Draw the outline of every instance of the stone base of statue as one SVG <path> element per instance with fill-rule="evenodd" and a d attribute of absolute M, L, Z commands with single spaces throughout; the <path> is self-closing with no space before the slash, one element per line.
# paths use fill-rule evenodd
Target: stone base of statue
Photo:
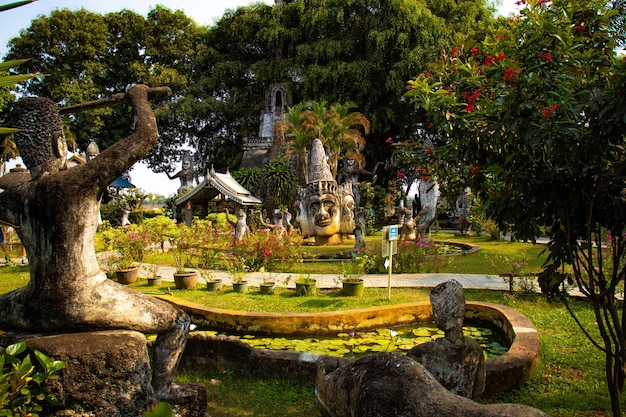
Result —
<path fill-rule="evenodd" d="M 1 339 L 4 346 L 23 340 L 31 350 L 39 350 L 53 359 L 65 361 L 66 367 L 61 370 L 59 379 L 49 382 L 49 388 L 59 399 L 61 406 L 54 409 L 46 409 L 45 416 L 96 416 L 119 417 L 141 417 L 148 406 L 155 404 L 157 400 L 151 384 L 151 367 L 147 341 L 143 334 L 135 331 L 120 330 L 52 335 L 48 336 L 15 334 L 7 334 Z M 206 392 L 202 386 L 185 386 L 185 394 L 171 402 L 178 416 L 199 417 L 203 416 L 206 408 Z"/>

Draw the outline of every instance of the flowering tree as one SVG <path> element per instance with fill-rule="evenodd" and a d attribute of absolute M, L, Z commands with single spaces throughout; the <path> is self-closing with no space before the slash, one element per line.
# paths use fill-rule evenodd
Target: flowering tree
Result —
<path fill-rule="evenodd" d="M 626 129 L 626 61 L 615 53 L 615 42 L 620 34 L 611 33 L 612 23 L 624 15 L 622 9 L 611 9 L 601 2 L 530 0 L 523 12 L 479 41 L 469 40 L 446 52 L 430 71 L 409 82 L 409 96 L 448 141 L 438 153 L 455 162 L 455 168 L 485 204 L 488 214 L 496 220 L 501 228 L 508 226 L 516 237 L 533 240 L 538 234 L 540 225 L 555 223 L 549 248 L 550 254 L 539 282 L 543 291 L 553 296 L 567 277 L 562 271 L 565 264 L 571 264 L 573 280 L 594 305 L 601 341 L 593 343 L 605 352 L 607 378 L 614 415 L 622 415 L 621 403 L 626 357 L 626 323 L 615 297 L 616 287 L 625 281 L 626 212 L 626 150 L 624 141 Z M 597 250 L 608 237 L 608 251 Z"/>

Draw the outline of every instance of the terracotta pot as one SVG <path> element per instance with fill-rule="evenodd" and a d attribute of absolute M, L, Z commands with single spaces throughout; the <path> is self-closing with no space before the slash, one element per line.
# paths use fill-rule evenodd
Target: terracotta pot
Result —
<path fill-rule="evenodd" d="M 135 283 L 137 281 L 139 269 L 138 267 L 133 267 L 127 269 L 117 270 L 116 275 L 118 283 L 126 285 Z"/>
<path fill-rule="evenodd" d="M 175 285 L 176 289 L 190 289 L 195 287 L 197 283 L 198 279 L 198 275 L 197 271 L 189 271 L 182 273 L 173 273 Z"/>

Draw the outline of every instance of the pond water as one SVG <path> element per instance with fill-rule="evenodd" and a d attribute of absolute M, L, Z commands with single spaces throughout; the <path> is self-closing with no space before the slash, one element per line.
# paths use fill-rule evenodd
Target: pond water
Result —
<path fill-rule="evenodd" d="M 416 345 L 444 337 L 444 332 L 433 325 L 425 324 L 414 325 L 335 334 L 337 335 L 331 336 L 300 338 L 272 337 L 253 335 L 227 335 L 238 337 L 241 341 L 259 349 L 286 350 L 344 357 L 359 357 L 369 353 L 385 351 L 397 351 L 405 354 Z M 508 351 L 508 345 L 505 340 L 498 332 L 486 327 L 474 326 L 465 326 L 464 334 L 477 340 L 483 349 L 486 359 L 502 355 Z M 204 331 L 208 334 L 224 334 L 219 332 Z"/>

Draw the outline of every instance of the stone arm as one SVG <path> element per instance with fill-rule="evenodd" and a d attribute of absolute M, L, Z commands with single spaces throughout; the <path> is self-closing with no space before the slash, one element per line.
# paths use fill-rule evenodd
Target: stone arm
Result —
<path fill-rule="evenodd" d="M 135 131 L 130 135 L 105 149 L 89 164 L 80 165 L 69 171 L 79 170 L 83 172 L 75 172 L 76 176 L 83 176 L 85 184 L 94 184 L 99 193 L 103 192 L 109 184 L 126 171 L 136 162 L 142 158 L 158 141 L 158 131 L 155 117 L 149 102 L 150 98 L 159 99 L 167 98 L 172 92 L 168 87 L 159 87 L 153 88 L 143 85 L 134 85 L 124 96 L 124 100 L 133 107 Z"/>

